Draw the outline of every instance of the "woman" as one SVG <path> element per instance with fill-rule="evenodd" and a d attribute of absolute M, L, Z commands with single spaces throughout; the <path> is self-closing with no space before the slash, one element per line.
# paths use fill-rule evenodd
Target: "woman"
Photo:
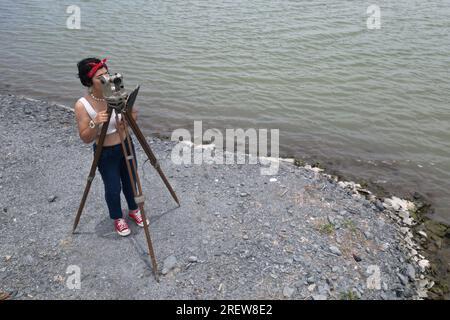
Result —
<path fill-rule="evenodd" d="M 121 136 L 125 138 L 124 126 L 120 114 L 118 123 L 116 123 L 115 112 L 113 109 L 106 136 L 104 141 L 102 153 L 98 163 L 98 168 L 104 183 L 105 191 L 105 197 L 110 217 L 114 221 L 115 229 L 119 235 L 126 236 L 130 234 L 130 230 L 126 221 L 123 217 L 120 195 L 122 189 L 128 205 L 128 216 L 139 226 L 143 227 L 143 222 L 141 214 L 135 201 L 132 187 L 121 145 Z M 78 75 L 82 85 L 88 88 L 88 93 L 77 101 L 74 108 L 80 138 L 85 143 L 90 143 L 94 141 L 93 150 L 95 152 L 99 138 L 102 124 L 107 121 L 107 104 L 102 93 L 102 85 L 99 77 L 104 75 L 109 76 L 106 59 L 100 60 L 96 58 L 89 58 L 81 60 L 78 64 Z M 137 111 L 133 107 L 132 117 L 137 121 Z M 124 138 L 128 154 L 130 152 L 129 145 Z M 134 153 L 134 144 L 130 139 L 132 149 Z M 133 176 L 135 177 L 135 173 L 132 169 Z M 132 160 L 129 160 L 132 168 Z"/>

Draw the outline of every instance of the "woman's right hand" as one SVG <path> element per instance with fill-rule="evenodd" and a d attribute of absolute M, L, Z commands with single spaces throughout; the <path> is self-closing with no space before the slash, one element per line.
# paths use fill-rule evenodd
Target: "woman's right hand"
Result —
<path fill-rule="evenodd" d="M 108 118 L 108 115 L 106 110 L 98 113 L 97 114 L 93 121 L 97 125 L 101 125 L 101 124 L 106 122 Z"/>

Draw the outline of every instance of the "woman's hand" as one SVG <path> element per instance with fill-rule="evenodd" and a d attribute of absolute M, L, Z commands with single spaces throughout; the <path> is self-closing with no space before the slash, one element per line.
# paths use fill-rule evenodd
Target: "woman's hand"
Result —
<path fill-rule="evenodd" d="M 116 129 L 122 131 L 124 131 L 124 121 L 120 118 L 119 117 L 118 122 L 116 120 Z"/>
<path fill-rule="evenodd" d="M 103 123 L 107 122 L 108 116 L 106 109 L 105 111 L 100 111 L 93 120 L 94 122 L 97 126 L 102 124 Z"/>

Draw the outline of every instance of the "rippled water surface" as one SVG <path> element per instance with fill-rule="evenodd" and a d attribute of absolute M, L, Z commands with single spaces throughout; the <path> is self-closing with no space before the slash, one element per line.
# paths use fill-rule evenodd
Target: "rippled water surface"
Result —
<path fill-rule="evenodd" d="M 279 128 L 282 154 L 321 161 L 345 174 L 370 180 L 400 194 L 410 194 L 416 190 L 432 201 L 436 211 L 435 218 L 450 222 L 448 207 L 450 203 L 450 1 L 376 1 L 381 9 L 381 30 L 368 30 L 366 9 L 374 1 L 261 1 L 214 0 L 204 1 L 26 1 L 21 0 L 0 2 L 0 92 L 19 94 L 71 105 L 85 92 L 76 77 L 76 62 L 87 56 L 111 56 L 109 66 L 114 71 L 123 73 L 128 88 L 142 84 L 138 102 L 141 112 L 140 124 L 147 133 L 168 133 L 178 127 L 193 128 L 193 120 L 203 120 L 203 128 Z M 73 4 L 81 7 L 81 30 L 66 29 L 66 8 Z"/>

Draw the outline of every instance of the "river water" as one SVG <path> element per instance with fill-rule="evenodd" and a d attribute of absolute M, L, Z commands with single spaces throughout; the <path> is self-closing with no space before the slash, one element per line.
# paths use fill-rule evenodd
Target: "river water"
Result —
<path fill-rule="evenodd" d="M 433 204 L 435 219 L 449 223 L 450 185 L 450 1 L 355 1 L 333 0 L 299 1 L 176 0 L 168 1 L 17 1 L 0 2 L 0 92 L 26 95 L 72 106 L 84 92 L 76 76 L 76 62 L 88 56 L 110 57 L 109 64 L 111 71 L 124 73 L 126 87 L 142 84 L 137 104 L 141 111 L 139 120 L 144 132 L 169 134 L 176 128 L 192 129 L 194 120 L 203 120 L 203 128 L 263 128 L 280 130 L 281 154 L 320 162 L 345 175 L 366 179 L 400 195 L 410 195 L 417 191 Z M 70 14 L 65 11 L 70 4 L 80 7 L 81 30 L 68 29 L 66 22 Z M 367 29 L 367 9 L 372 3 L 380 7 L 380 29 Z"/>

